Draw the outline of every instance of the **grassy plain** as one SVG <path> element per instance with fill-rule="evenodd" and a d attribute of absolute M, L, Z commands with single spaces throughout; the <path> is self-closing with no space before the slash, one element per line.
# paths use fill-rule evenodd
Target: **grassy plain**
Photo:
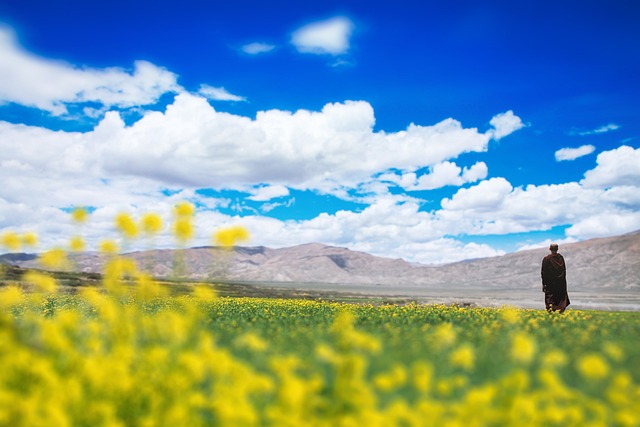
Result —
<path fill-rule="evenodd" d="M 268 425 L 371 426 L 522 425 L 631 426 L 640 424 L 640 342 L 640 312 L 568 311 L 562 315 L 535 310 L 407 304 L 401 305 L 358 304 L 300 299 L 220 297 L 208 286 L 193 286 L 179 295 L 169 295 L 165 287 L 141 277 L 134 281 L 105 281 L 104 288 L 84 287 L 74 294 L 61 294 L 54 291 L 25 293 L 15 286 L 2 287 L 0 295 L 0 426 L 145 426 L 183 425 L 256 426 Z M 35 287 L 45 288 L 42 276 L 29 277 Z"/>

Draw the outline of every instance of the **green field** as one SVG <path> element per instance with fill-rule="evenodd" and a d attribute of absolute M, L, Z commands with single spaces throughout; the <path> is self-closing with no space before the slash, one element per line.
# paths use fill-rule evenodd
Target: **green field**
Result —
<path fill-rule="evenodd" d="M 168 295 L 167 288 L 142 278 L 133 283 L 107 283 L 104 288 L 85 287 L 73 295 L 48 292 L 24 293 L 16 285 L 0 288 L 0 425 L 5 426 L 262 426 L 363 426 L 552 425 L 565 426 L 631 426 L 640 424 L 640 313 L 568 311 L 561 315 L 538 310 L 471 308 L 448 306 L 350 304 L 300 299 L 218 297 L 208 286 L 192 287 L 181 295 Z M 47 288 L 45 278 L 29 277 L 36 287 Z"/>

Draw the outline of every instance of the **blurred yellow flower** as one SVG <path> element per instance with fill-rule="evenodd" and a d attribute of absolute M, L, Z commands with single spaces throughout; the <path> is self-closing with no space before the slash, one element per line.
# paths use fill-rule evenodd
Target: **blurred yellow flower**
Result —
<path fill-rule="evenodd" d="M 413 376 L 412 374 L 413 383 L 414 387 L 421 393 L 425 393 L 429 391 L 431 387 L 434 374 L 434 369 L 432 364 L 428 362 L 424 361 L 418 361 L 414 363 L 412 368 Z"/>
<path fill-rule="evenodd" d="M 86 222 L 87 219 L 89 214 L 86 208 L 82 207 L 76 207 L 71 213 L 72 218 L 74 222 L 78 223 L 82 223 Z"/>
<path fill-rule="evenodd" d="M 48 275 L 32 271 L 23 274 L 23 280 L 28 283 L 34 284 L 38 292 L 43 292 L 50 293 L 55 292 L 58 286 L 56 280 Z"/>
<path fill-rule="evenodd" d="M 452 365 L 460 367 L 466 370 L 469 370 L 473 368 L 475 361 L 475 356 L 473 348 L 470 344 L 466 343 L 459 347 L 451 354 L 450 361 Z"/>
<path fill-rule="evenodd" d="M 523 363 L 529 363 L 532 361 L 535 354 L 536 346 L 535 341 L 528 335 L 524 333 L 518 333 L 513 336 L 512 340 L 511 353 L 511 357 L 516 361 Z"/>
<path fill-rule="evenodd" d="M 105 240 L 100 243 L 100 244 L 99 248 L 101 253 L 110 254 L 114 254 L 118 252 L 118 247 L 116 243 L 114 241 L 110 240 Z"/>
<path fill-rule="evenodd" d="M 620 362 L 624 359 L 625 356 L 623 350 L 617 345 L 611 342 L 606 342 L 603 346 L 604 353 L 608 355 L 613 361 Z"/>
<path fill-rule="evenodd" d="M 509 324 L 513 324 L 517 323 L 520 319 L 520 314 L 518 310 L 512 307 L 503 307 L 501 310 L 502 317 L 505 322 Z"/>
<path fill-rule="evenodd" d="M 18 251 L 21 246 L 21 240 L 18 234 L 11 231 L 6 231 L 2 236 L 1 240 L 2 246 L 11 251 Z"/>
<path fill-rule="evenodd" d="M 39 258 L 39 263 L 47 268 L 54 269 L 63 269 L 68 267 L 69 263 L 66 252 L 64 250 L 57 248 L 51 249 L 41 254 Z"/>
<path fill-rule="evenodd" d="M 36 233 L 32 232 L 28 232 L 22 235 L 22 242 L 24 246 L 31 247 L 35 247 L 38 243 L 38 238 Z"/>
<path fill-rule="evenodd" d="M 264 351 L 268 348 L 268 344 L 266 341 L 256 334 L 251 332 L 247 332 L 237 338 L 234 343 L 240 347 L 246 348 L 251 351 L 260 352 Z"/>
<path fill-rule="evenodd" d="M 75 236 L 71 238 L 69 245 L 70 249 L 75 252 L 83 251 L 85 248 L 85 243 L 82 237 L 78 236 Z"/>
<path fill-rule="evenodd" d="M 435 328 L 431 336 L 433 340 L 435 345 L 444 347 L 452 344 L 456 341 L 457 333 L 452 324 L 450 323 L 442 323 Z"/>
<path fill-rule="evenodd" d="M 186 216 L 177 218 L 174 224 L 174 234 L 176 238 L 179 242 L 184 243 L 192 238 L 194 234 L 194 227 L 191 218 Z"/>
<path fill-rule="evenodd" d="M 234 246 L 237 242 L 244 241 L 248 240 L 250 236 L 248 231 L 245 227 L 237 225 L 239 226 L 233 226 L 226 228 L 221 229 L 214 234 L 214 241 L 216 245 L 221 246 L 227 248 Z"/>
<path fill-rule="evenodd" d="M 584 355 L 579 361 L 577 366 L 578 370 L 586 379 L 595 380 L 605 379 L 609 373 L 609 366 L 603 357 L 595 353 Z"/>
<path fill-rule="evenodd" d="M 155 234 L 159 233 L 163 227 L 163 223 L 162 219 L 158 214 L 152 213 L 147 213 L 142 216 L 141 221 L 141 227 L 145 234 L 149 236 Z"/>
<path fill-rule="evenodd" d="M 23 303 L 25 299 L 25 295 L 20 287 L 13 285 L 12 286 L 0 287 L 0 308 L 11 307 Z"/>
<path fill-rule="evenodd" d="M 205 285 L 201 284 L 193 287 L 192 294 L 197 300 L 204 302 L 210 303 L 216 300 L 217 296 L 215 289 L 210 286 Z"/>
<path fill-rule="evenodd" d="M 567 357 L 562 351 L 558 350 L 552 350 L 543 355 L 543 366 L 555 367 L 559 367 L 564 366 L 567 362 Z"/>
<path fill-rule="evenodd" d="M 121 213 L 117 215 L 115 220 L 117 229 L 122 233 L 124 237 L 129 238 L 135 238 L 138 233 L 138 229 L 134 221 L 130 215 L 126 213 Z"/>
<path fill-rule="evenodd" d="M 194 205 L 188 202 L 179 202 L 181 203 L 176 204 L 174 208 L 174 212 L 176 216 L 181 217 L 193 216 L 195 212 L 195 209 Z"/>

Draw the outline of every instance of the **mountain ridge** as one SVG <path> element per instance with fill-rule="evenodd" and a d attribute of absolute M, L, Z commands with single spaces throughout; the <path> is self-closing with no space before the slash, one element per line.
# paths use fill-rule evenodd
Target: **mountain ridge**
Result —
<path fill-rule="evenodd" d="M 540 279 L 539 271 L 541 259 L 549 252 L 544 248 L 526 250 L 495 257 L 466 260 L 440 265 L 415 264 L 399 258 L 380 257 L 346 248 L 315 243 L 307 243 L 284 248 L 254 247 L 236 247 L 230 250 L 208 246 L 197 247 L 180 250 L 162 249 L 133 252 L 123 255 L 136 261 L 140 268 L 157 277 L 169 277 L 202 280 L 225 280 L 280 283 L 319 283 L 398 288 L 489 290 L 532 289 L 539 287 Z M 591 239 L 580 242 L 563 244 L 560 249 L 567 262 L 569 286 L 591 291 L 605 290 L 614 291 L 640 291 L 640 231 L 617 236 Z M 106 258 L 99 253 L 78 253 L 70 256 L 77 271 L 88 272 L 101 272 Z M 38 267 L 36 257 L 31 254 L 5 254 L 0 257 L 0 261 L 28 268 Z"/>

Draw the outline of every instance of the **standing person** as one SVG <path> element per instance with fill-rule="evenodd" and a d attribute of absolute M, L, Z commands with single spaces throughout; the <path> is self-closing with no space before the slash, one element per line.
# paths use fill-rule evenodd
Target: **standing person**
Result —
<path fill-rule="evenodd" d="M 558 253 L 558 245 L 552 242 L 549 248 L 551 253 L 543 258 L 541 271 L 542 283 L 542 288 L 545 295 L 545 304 L 546 310 L 550 312 L 558 310 L 562 313 L 570 303 L 567 291 L 566 272 L 566 265 L 563 256 Z"/>

